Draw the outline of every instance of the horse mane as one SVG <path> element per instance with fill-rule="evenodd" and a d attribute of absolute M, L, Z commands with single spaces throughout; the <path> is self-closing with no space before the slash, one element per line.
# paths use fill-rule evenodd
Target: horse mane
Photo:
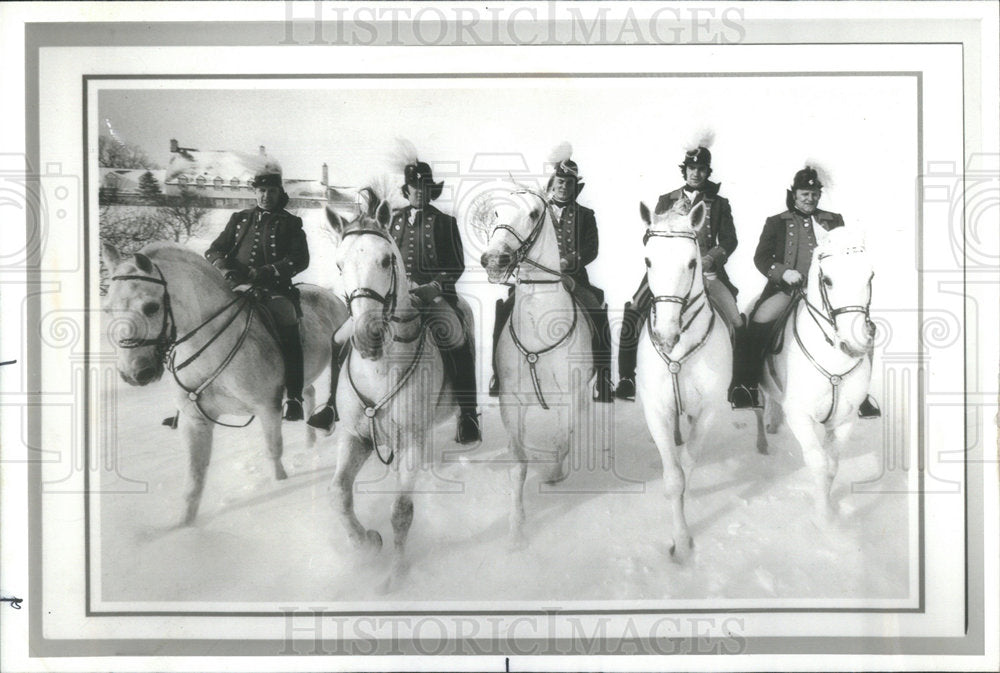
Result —
<path fill-rule="evenodd" d="M 650 230 L 667 233 L 693 233 L 694 231 L 689 218 L 691 208 L 682 201 L 676 201 L 669 210 L 656 212 L 651 223 Z"/>
<path fill-rule="evenodd" d="M 199 272 L 205 281 L 213 282 L 220 287 L 228 289 L 223 277 L 201 254 L 192 249 L 173 242 L 159 241 L 148 244 L 139 251 L 155 262 L 162 262 L 188 265 Z"/>

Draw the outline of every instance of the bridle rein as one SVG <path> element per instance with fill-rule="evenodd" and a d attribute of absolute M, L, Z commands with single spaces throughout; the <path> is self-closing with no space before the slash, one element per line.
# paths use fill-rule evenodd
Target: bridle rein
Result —
<path fill-rule="evenodd" d="M 873 332 L 874 326 L 870 318 L 870 306 L 872 295 L 872 281 L 874 273 L 868 278 L 868 299 L 865 305 L 850 305 L 834 308 L 830 302 L 825 281 L 827 277 L 823 273 L 822 260 L 832 256 L 832 253 L 822 253 L 817 257 L 818 269 L 818 281 L 822 304 L 822 309 L 812 305 L 801 286 L 797 291 L 806 307 L 807 312 L 819 329 L 829 347 L 836 347 L 834 340 L 827 332 L 827 326 L 836 331 L 836 317 L 841 314 L 855 312 L 864 314 L 866 328 Z M 857 361 L 846 370 L 838 374 L 833 374 L 821 365 L 806 347 L 799 334 L 797 314 L 793 324 L 793 334 L 797 344 L 810 363 L 827 379 L 831 386 L 831 405 L 826 415 L 819 423 L 824 424 L 831 418 L 837 407 L 840 386 L 845 378 L 856 370 L 865 359 L 865 355 L 860 356 Z M 856 246 L 845 250 L 839 254 L 851 254 L 865 251 L 863 247 Z"/>
<path fill-rule="evenodd" d="M 513 253 L 514 258 L 507 270 L 507 278 L 514 277 L 513 285 L 558 284 L 570 277 L 561 271 L 548 267 L 528 258 L 528 255 L 538 240 L 547 217 L 551 216 L 555 220 L 548 199 L 538 192 L 530 189 L 520 189 L 510 194 L 532 194 L 543 203 L 543 208 L 535 220 L 528 236 L 523 240 L 514 228 L 506 224 L 495 225 L 493 231 L 504 230 L 511 234 L 520 245 Z M 573 315 L 571 324 L 562 336 L 555 342 L 541 349 L 533 351 L 528 350 L 515 331 L 513 316 L 508 319 L 508 330 L 514 344 L 528 364 L 534 391 L 540 406 L 547 411 L 549 407 L 541 389 L 536 366 L 540 356 L 553 351 L 569 339 L 574 332 L 578 321 L 578 312 L 575 300 L 570 292 L 571 302 L 573 306 Z M 516 274 L 521 264 L 527 264 L 552 276 L 552 278 L 542 279 L 521 278 Z"/>
<path fill-rule="evenodd" d="M 673 425 L 675 445 L 679 446 L 684 443 L 680 430 L 680 419 L 684 412 L 684 408 L 679 379 L 683 363 L 691 357 L 705 345 L 714 328 L 716 315 L 706 298 L 704 289 L 692 298 L 691 293 L 694 287 L 697 267 L 691 268 L 691 281 L 685 295 L 653 295 L 650 313 L 650 326 L 647 332 L 655 350 L 667 365 L 670 374 L 674 396 Z M 681 306 L 681 334 L 686 331 L 708 304 L 710 312 L 710 321 L 704 334 L 697 343 L 678 358 L 674 359 L 660 349 L 652 340 L 652 320 L 655 316 L 657 303 L 675 303 Z M 692 231 L 677 232 L 648 229 L 643 238 L 644 247 L 651 238 L 681 238 L 690 239 L 697 250 L 697 235 Z M 685 314 L 690 313 L 685 321 Z"/>
<path fill-rule="evenodd" d="M 173 313 L 168 284 L 160 268 L 150 260 L 153 268 L 159 277 L 129 274 L 111 276 L 111 281 L 138 281 L 152 283 L 163 287 L 162 311 L 163 317 L 159 334 L 153 339 L 122 338 L 116 341 L 117 346 L 124 349 L 132 349 L 149 346 L 153 346 L 158 359 L 172 374 L 176 383 L 186 394 L 204 419 L 221 426 L 238 428 L 247 427 L 254 419 L 254 415 L 244 424 L 227 424 L 208 415 L 201 406 L 200 401 L 202 394 L 230 364 L 246 339 L 254 318 L 251 293 L 241 293 L 188 333 L 178 338 L 176 322 Z M 189 388 L 180 381 L 178 373 L 198 359 L 228 328 L 243 311 L 246 311 L 246 319 L 241 334 L 226 356 L 205 381 L 195 388 Z M 179 364 L 175 362 L 176 348 L 191 339 L 203 328 L 230 308 L 238 304 L 238 308 L 208 340 L 189 357 Z"/>

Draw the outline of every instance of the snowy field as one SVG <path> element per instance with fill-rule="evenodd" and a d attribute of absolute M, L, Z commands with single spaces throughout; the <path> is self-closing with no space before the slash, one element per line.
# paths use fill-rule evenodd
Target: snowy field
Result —
<path fill-rule="evenodd" d="M 851 483 L 873 480 L 880 475 L 882 420 L 856 424 L 834 488 L 844 515 L 834 528 L 820 529 L 811 520 L 810 479 L 792 435 L 784 428 L 772 440 L 772 456 L 758 456 L 753 445 L 754 421 L 751 412 L 724 413 L 688 486 L 687 512 L 696 547 L 692 559 L 682 566 L 671 561 L 667 549 L 670 532 L 658 458 L 636 403 L 616 403 L 613 408 L 614 442 L 591 448 L 606 466 L 613 460 L 614 469 L 580 468 L 557 487 L 542 487 L 530 472 L 526 492 L 528 548 L 510 553 L 505 545 L 509 492 L 506 470 L 494 461 L 502 457 L 506 438 L 494 400 L 485 405 L 483 445 L 469 449 L 452 443 L 453 421 L 439 428 L 435 446 L 442 458 L 421 481 L 408 548 L 413 564 L 409 583 L 392 597 L 378 597 L 373 589 L 386 571 L 391 535 L 389 512 L 393 498 L 383 465 L 371 459 L 359 477 L 356 505 L 361 522 L 380 531 L 388 545 L 374 563 L 350 553 L 329 501 L 328 488 L 335 465 L 331 439 L 321 439 L 313 450 L 306 447 L 304 425 L 285 425 L 285 464 L 290 479 L 276 483 L 256 423 L 243 431 L 219 428 L 199 518 L 191 528 L 174 528 L 181 516 L 188 461 L 178 434 L 158 424 L 171 409 L 172 383 L 162 381 L 141 390 L 118 383 L 118 473 L 102 479 L 99 507 L 101 599 L 108 601 L 262 601 L 692 599 L 882 599 L 907 597 L 909 575 L 907 495 L 851 493 Z M 903 479 L 890 477 L 884 490 L 903 491 Z"/>
<path fill-rule="evenodd" d="M 387 545 L 376 561 L 353 554 L 331 507 L 328 489 L 335 466 L 332 438 L 321 438 L 315 448 L 306 447 L 304 424 L 286 425 L 284 463 L 290 479 L 276 483 L 256 422 L 245 430 L 219 428 L 199 517 L 194 527 L 179 528 L 189 463 L 178 433 L 158 424 L 173 408 L 173 385 L 169 377 L 145 388 L 131 388 L 114 377 L 115 390 L 105 391 L 102 399 L 115 401 L 117 455 L 116 470 L 104 474 L 96 500 L 95 551 L 103 601 L 177 603 L 253 603 L 289 601 L 356 602 L 380 601 L 685 600 L 802 600 L 809 606 L 847 600 L 852 605 L 907 598 L 911 581 L 910 496 L 906 495 L 906 473 L 898 470 L 882 475 L 885 419 L 856 423 L 833 488 L 843 516 L 833 527 L 818 527 L 812 520 L 812 482 L 788 428 L 771 437 L 772 455 L 760 457 L 754 448 L 755 422 L 752 412 L 723 412 L 689 485 L 685 507 L 696 547 L 693 557 L 683 565 L 673 562 L 667 552 L 671 533 L 658 456 L 637 402 L 600 406 L 613 431 L 598 433 L 583 463 L 558 487 L 544 487 L 530 471 L 526 492 L 528 548 L 510 552 L 505 545 L 510 488 L 504 463 L 506 436 L 495 400 L 481 396 L 485 442 L 471 449 L 453 444 L 454 421 L 439 428 L 435 441 L 436 463 L 420 483 L 408 548 L 413 567 L 407 584 L 389 597 L 374 592 L 387 570 L 392 534 L 389 517 L 393 496 L 385 467 L 371 459 L 358 478 L 356 506 L 362 524 L 380 531 Z M 322 210 L 302 210 L 313 262 L 300 279 L 337 288 L 333 241 L 327 232 Z M 190 248 L 205 249 L 232 211 L 211 210 L 210 235 L 188 242 Z M 480 326 L 480 368 L 486 363 L 491 315 Z M 880 480 L 878 495 L 851 486 Z"/>

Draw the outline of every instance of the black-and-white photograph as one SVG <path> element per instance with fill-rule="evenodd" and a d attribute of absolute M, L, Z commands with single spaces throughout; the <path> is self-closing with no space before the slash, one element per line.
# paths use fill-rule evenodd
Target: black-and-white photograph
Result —
<path fill-rule="evenodd" d="M 3 90 L 16 92 L 4 123 L 21 134 L 0 144 L 0 205 L 22 222 L 0 247 L 0 373 L 2 670 L 792 670 L 995 670 L 997 609 L 996 324 L 1000 175 L 996 105 L 997 10 L 986 3 L 840 3 L 841 15 L 821 3 L 505 3 L 189 3 L 23 3 L 3 8 Z"/>

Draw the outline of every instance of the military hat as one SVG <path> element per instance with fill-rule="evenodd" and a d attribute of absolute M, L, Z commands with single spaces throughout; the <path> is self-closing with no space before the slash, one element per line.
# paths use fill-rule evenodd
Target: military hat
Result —
<path fill-rule="evenodd" d="M 280 171 L 275 171 L 272 167 L 258 172 L 254 177 L 252 183 L 252 188 L 269 187 L 274 187 L 283 188 L 282 176 Z"/>
<path fill-rule="evenodd" d="M 432 170 L 429 164 L 418 160 L 408 164 L 404 168 L 404 182 L 406 187 L 429 189 L 429 200 L 434 200 L 441 196 L 443 188 L 443 181 L 435 183 L 433 180 Z"/>
<path fill-rule="evenodd" d="M 577 163 L 571 159 L 567 158 L 556 163 L 554 171 L 548 180 L 547 191 L 551 190 L 553 182 L 556 177 L 560 177 L 566 179 L 571 179 L 574 181 L 575 195 L 578 197 L 585 185 L 582 181 L 582 177 Z"/>
<path fill-rule="evenodd" d="M 703 166 L 706 168 L 711 168 L 711 152 L 705 147 L 700 146 L 687 151 L 683 162 L 679 167 L 683 169 L 692 166 Z"/>
<path fill-rule="evenodd" d="M 823 186 L 818 177 L 817 171 L 810 166 L 806 166 L 795 174 L 790 190 L 793 191 L 800 189 L 822 189 Z"/>

